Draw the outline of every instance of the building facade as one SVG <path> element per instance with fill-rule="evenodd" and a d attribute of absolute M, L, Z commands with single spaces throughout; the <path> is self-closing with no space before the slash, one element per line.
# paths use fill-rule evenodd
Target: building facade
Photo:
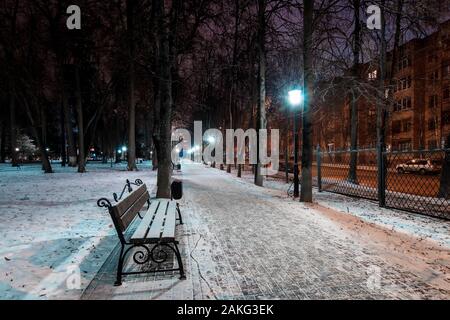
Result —
<path fill-rule="evenodd" d="M 385 83 L 389 90 L 389 104 L 386 117 L 386 142 L 388 150 L 397 151 L 431 149 L 438 149 L 444 147 L 450 133 L 450 20 L 441 24 L 439 30 L 424 39 L 414 39 L 401 46 L 398 51 L 396 61 L 392 62 L 392 53 L 388 54 L 387 70 L 394 70 L 390 83 Z M 338 94 L 328 98 L 316 108 L 313 115 L 314 127 L 314 143 L 329 151 L 350 149 L 350 138 L 351 116 L 350 97 L 343 97 Z M 376 144 L 376 107 L 373 99 L 361 94 L 358 99 L 358 149 L 374 148 Z M 369 83 L 377 80 L 377 70 L 369 63 L 361 66 L 361 76 Z"/>

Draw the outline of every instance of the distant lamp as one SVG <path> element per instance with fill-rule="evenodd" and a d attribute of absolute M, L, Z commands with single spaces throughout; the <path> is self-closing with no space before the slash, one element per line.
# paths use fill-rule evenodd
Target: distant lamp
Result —
<path fill-rule="evenodd" d="M 47 153 L 49 151 L 51 150 L 48 148 L 46 148 Z"/>
<path fill-rule="evenodd" d="M 122 154 L 122 150 L 120 148 L 118 151 L 118 154 Z"/>
<path fill-rule="evenodd" d="M 19 148 L 15 148 L 15 151 L 18 152 L 21 150 Z"/>
<path fill-rule="evenodd" d="M 296 107 L 300 105 L 303 101 L 304 97 L 303 96 L 302 90 L 296 89 L 295 89 L 288 92 L 288 99 L 291 106 Z"/>
<path fill-rule="evenodd" d="M 123 152 L 126 152 L 127 151 L 127 147 L 125 146 L 123 146 L 122 149 Z"/>

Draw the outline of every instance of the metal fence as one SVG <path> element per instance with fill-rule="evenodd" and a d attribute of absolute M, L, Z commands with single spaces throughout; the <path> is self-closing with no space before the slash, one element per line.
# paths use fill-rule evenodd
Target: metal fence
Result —
<path fill-rule="evenodd" d="M 364 198 L 378 201 L 381 206 L 409 211 L 450 220 L 450 198 L 449 173 L 450 150 L 409 151 L 405 152 L 386 152 L 382 153 L 380 165 L 377 164 L 377 149 L 368 149 L 364 150 L 329 152 L 322 152 L 318 150 L 315 154 L 314 164 L 316 168 L 315 181 L 320 191 L 328 191 L 356 197 Z"/>

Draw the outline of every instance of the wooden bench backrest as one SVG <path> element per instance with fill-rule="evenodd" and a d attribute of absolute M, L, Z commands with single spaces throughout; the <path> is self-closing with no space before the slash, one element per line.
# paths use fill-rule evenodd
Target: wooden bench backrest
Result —
<path fill-rule="evenodd" d="M 111 214 L 121 232 L 125 231 L 141 209 L 148 200 L 149 196 L 146 185 L 144 184 L 133 191 L 122 200 L 111 208 Z"/>

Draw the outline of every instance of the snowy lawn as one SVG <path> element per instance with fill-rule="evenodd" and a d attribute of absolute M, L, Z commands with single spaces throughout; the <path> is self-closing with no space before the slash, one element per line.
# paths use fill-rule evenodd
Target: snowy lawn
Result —
<path fill-rule="evenodd" d="M 97 198 L 106 197 L 112 200 L 112 192 L 121 192 L 126 179 L 134 180 L 140 178 L 148 185 L 149 190 L 153 190 L 156 180 L 155 173 L 150 170 L 151 166 L 148 162 L 139 166 L 140 172 L 127 172 L 125 163 L 114 165 L 111 169 L 110 164 L 88 164 L 86 174 L 78 174 L 75 168 L 61 168 L 59 164 L 53 164 L 55 174 L 43 174 L 39 165 L 25 165 L 19 170 L 8 165 L 0 165 L 0 299 L 69 298 L 77 298 L 96 273 L 117 243 L 117 239 L 108 212 L 96 205 Z M 81 274 L 81 283 L 76 275 Z"/>

